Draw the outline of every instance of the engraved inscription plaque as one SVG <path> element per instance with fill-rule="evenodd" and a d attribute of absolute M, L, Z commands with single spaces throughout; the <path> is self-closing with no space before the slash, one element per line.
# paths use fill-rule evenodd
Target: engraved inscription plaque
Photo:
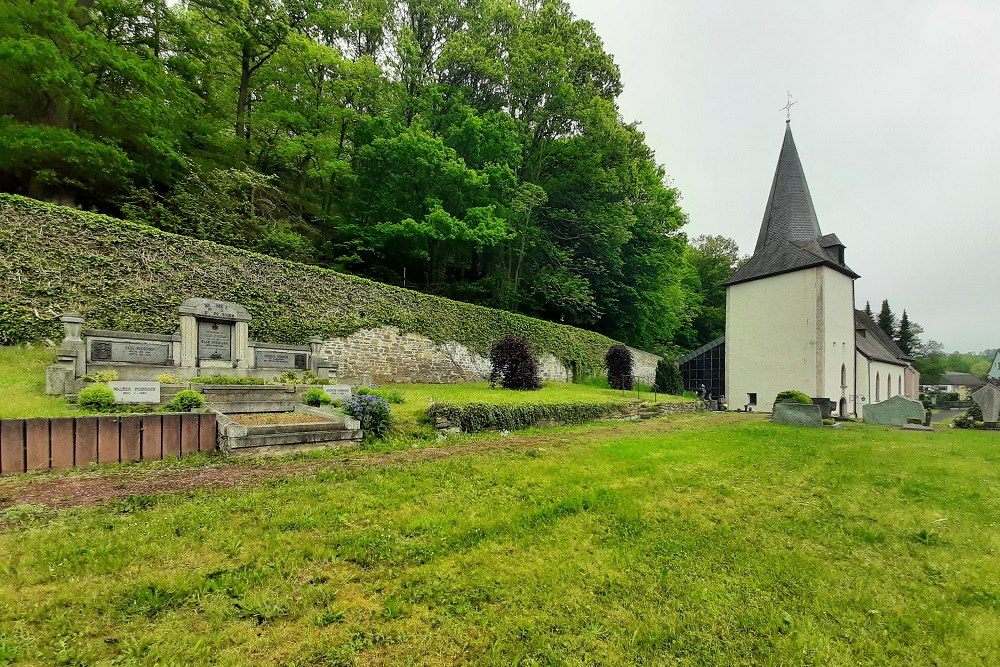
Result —
<path fill-rule="evenodd" d="M 198 358 L 204 360 L 232 360 L 232 324 L 216 322 L 198 321 Z"/>
<path fill-rule="evenodd" d="M 170 347 L 165 344 L 159 344 L 128 342 L 113 342 L 111 360 L 124 362 L 160 365 L 166 364 L 170 355 Z"/>
<path fill-rule="evenodd" d="M 257 349 L 255 355 L 255 366 L 263 368 L 296 368 L 295 364 L 294 353 L 285 351 L 267 350 Z"/>
<path fill-rule="evenodd" d="M 144 381 L 114 381 L 107 383 L 115 394 L 115 403 L 126 404 L 158 404 L 160 400 L 160 383 Z"/>

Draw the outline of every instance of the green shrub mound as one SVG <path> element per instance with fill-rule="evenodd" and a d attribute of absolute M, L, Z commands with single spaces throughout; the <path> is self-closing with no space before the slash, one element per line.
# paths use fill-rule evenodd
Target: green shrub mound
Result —
<path fill-rule="evenodd" d="M 168 407 L 172 410 L 180 412 L 186 412 L 203 407 L 205 403 L 203 395 L 196 390 L 186 389 L 178 392 Z"/>
<path fill-rule="evenodd" d="M 598 403 L 584 402 L 555 404 L 496 404 L 476 403 L 453 405 L 441 403 L 432 405 L 425 414 L 432 420 L 442 418 L 461 427 L 463 431 L 471 433 L 485 431 L 518 430 L 531 427 L 541 422 L 549 420 L 565 424 L 577 424 L 604 418 L 619 417 L 625 415 L 628 411 L 627 404 L 603 402 Z"/>
<path fill-rule="evenodd" d="M 116 405 L 114 392 L 108 385 L 100 383 L 95 383 L 84 388 L 79 392 L 78 399 L 78 404 L 84 409 L 96 412 L 108 412 L 114 410 Z"/>
<path fill-rule="evenodd" d="M 303 402 L 307 405 L 314 407 L 318 407 L 324 405 L 328 405 L 332 403 L 332 399 L 324 390 L 317 388 L 311 388 L 304 393 Z"/>
<path fill-rule="evenodd" d="M 188 297 L 206 297 L 242 303 L 254 317 L 249 326 L 253 341 L 304 344 L 314 337 L 327 338 L 343 336 L 368 328 L 395 326 L 403 333 L 419 333 L 438 343 L 456 341 L 486 357 L 493 342 L 510 333 L 528 338 L 537 353 L 551 353 L 567 366 L 574 362 L 580 375 L 600 375 L 605 351 L 616 341 L 596 333 L 494 309 L 449 300 L 340 273 L 164 232 L 148 226 L 0 193 L 0 293 L 0 346 L 61 339 L 63 330 L 55 315 L 69 310 L 83 313 L 88 328 L 171 334 L 177 329 L 177 306 Z"/>
<path fill-rule="evenodd" d="M 657 364 L 655 376 L 655 380 L 656 389 L 662 393 L 674 395 L 683 395 L 684 391 L 683 380 L 680 371 L 676 362 L 669 359 L 661 359 Z"/>
<path fill-rule="evenodd" d="M 812 400 L 809 396 L 802 392 L 797 390 L 784 390 L 777 395 L 773 404 L 784 403 L 814 404 Z"/>

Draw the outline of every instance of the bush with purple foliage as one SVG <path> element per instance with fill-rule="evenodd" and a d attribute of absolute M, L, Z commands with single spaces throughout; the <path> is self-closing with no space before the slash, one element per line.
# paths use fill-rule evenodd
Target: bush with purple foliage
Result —
<path fill-rule="evenodd" d="M 493 344 L 490 350 L 491 371 L 489 381 L 491 387 L 501 386 L 506 389 L 523 390 L 536 390 L 541 389 L 541 385 L 538 362 L 534 356 L 531 344 L 526 338 L 520 336 L 508 335 Z"/>
<path fill-rule="evenodd" d="M 634 366 L 631 352 L 625 345 L 617 344 L 610 347 L 605 358 L 609 386 L 613 389 L 628 390 L 634 389 Z"/>
<path fill-rule="evenodd" d="M 368 434 L 379 437 L 387 432 L 393 420 L 388 401 L 381 397 L 373 394 L 362 394 L 353 396 L 344 402 L 343 407 L 348 414 L 360 421 L 362 429 Z"/>

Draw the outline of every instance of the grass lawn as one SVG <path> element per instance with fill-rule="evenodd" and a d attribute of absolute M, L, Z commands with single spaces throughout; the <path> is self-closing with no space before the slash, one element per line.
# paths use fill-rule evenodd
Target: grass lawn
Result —
<path fill-rule="evenodd" d="M 45 395 L 45 367 L 55 360 L 54 349 L 42 347 L 0 347 L 0 418 L 52 417 L 71 416 L 79 414 L 75 407 L 62 398 Z"/>
<path fill-rule="evenodd" d="M 0 513 L 8 524 L 0 535 L 0 664 L 240 665 L 1000 665 L 1000 438 L 994 433 L 951 430 L 919 434 L 860 425 L 821 431 L 774 425 L 757 418 L 727 415 L 570 427 L 494 440 L 520 447 L 368 468 L 331 460 L 327 468 L 250 487 L 159 496 L 135 496 L 97 507 L 56 512 L 17 505 Z"/>

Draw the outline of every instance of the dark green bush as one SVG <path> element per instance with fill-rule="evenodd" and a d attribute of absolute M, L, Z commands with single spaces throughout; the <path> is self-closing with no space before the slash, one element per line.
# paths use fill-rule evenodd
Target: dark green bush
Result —
<path fill-rule="evenodd" d="M 541 422 L 549 420 L 565 424 L 576 424 L 603 418 L 624 416 L 629 410 L 628 404 L 619 402 L 615 403 L 604 402 L 598 403 L 575 402 L 558 404 L 488 404 L 478 403 L 458 405 L 440 403 L 430 406 L 426 413 L 431 421 L 440 417 L 460 426 L 463 431 L 472 433 L 484 431 L 517 430 L 531 427 Z"/>
<path fill-rule="evenodd" d="M 812 404 L 813 402 L 811 398 L 803 392 L 796 390 L 784 390 L 777 395 L 774 401 L 775 404 L 788 402 L 789 403 Z"/>
<path fill-rule="evenodd" d="M 609 386 L 613 389 L 630 390 L 634 387 L 634 364 L 631 352 L 626 346 L 617 343 L 609 348 L 605 356 L 605 362 Z"/>
<path fill-rule="evenodd" d="M 78 398 L 78 402 L 81 408 L 97 412 L 109 412 L 115 410 L 115 396 L 113 390 L 105 384 L 100 383 L 96 383 L 83 388 L 79 393 Z"/>
<path fill-rule="evenodd" d="M 168 407 L 173 411 L 182 412 L 189 412 L 192 410 L 203 407 L 205 402 L 202 394 L 197 391 L 190 389 L 186 389 L 178 392 Z"/>
<path fill-rule="evenodd" d="M 676 395 L 682 395 L 684 392 L 683 380 L 679 368 L 674 360 L 662 359 L 657 363 L 655 379 L 656 389 L 662 393 Z"/>
<path fill-rule="evenodd" d="M 332 403 L 332 399 L 324 390 L 314 387 L 306 391 L 303 398 L 303 402 L 307 405 L 317 407 L 324 405 L 328 405 Z"/>

